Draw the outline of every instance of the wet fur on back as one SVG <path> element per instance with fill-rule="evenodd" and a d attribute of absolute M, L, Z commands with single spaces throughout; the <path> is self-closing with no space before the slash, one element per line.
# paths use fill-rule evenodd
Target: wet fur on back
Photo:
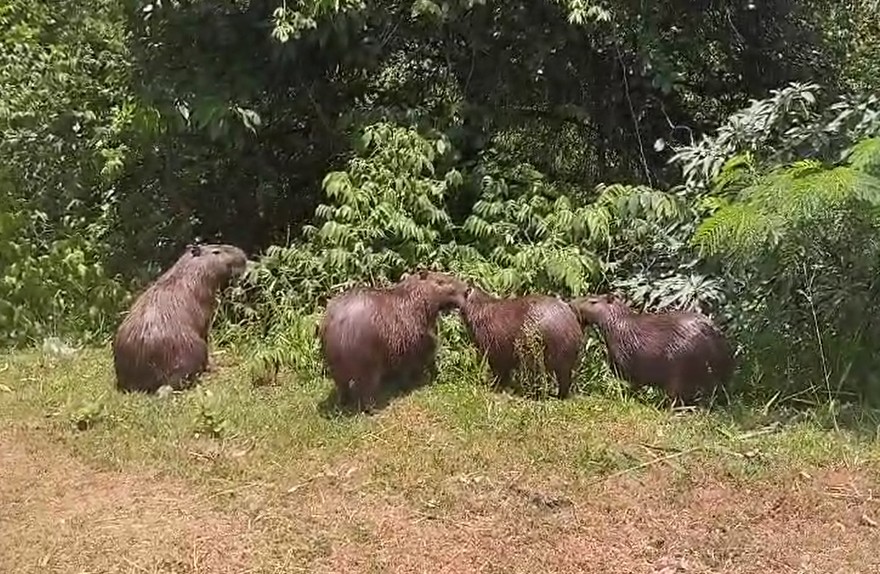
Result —
<path fill-rule="evenodd" d="M 602 334 L 608 350 L 610 363 L 616 374 L 628 381 L 636 388 L 647 385 L 663 388 L 671 398 L 690 403 L 698 392 L 709 393 L 718 384 L 725 384 L 733 374 L 734 364 L 732 349 L 724 336 L 707 316 L 693 312 L 636 313 L 624 302 L 616 297 L 606 295 L 580 298 L 570 303 L 582 325 L 594 325 Z"/>
<path fill-rule="evenodd" d="M 356 399 L 362 408 L 370 408 L 380 387 L 390 376 L 410 378 L 422 375 L 433 363 L 437 347 L 436 324 L 439 314 L 463 304 L 466 285 L 452 276 L 440 273 L 423 272 L 405 277 L 399 282 L 388 288 L 356 287 L 332 299 L 328 304 L 318 329 L 322 353 L 331 376 L 337 387 L 340 401 L 344 404 Z"/>
<path fill-rule="evenodd" d="M 535 333 L 540 335 L 543 351 L 544 367 L 557 378 L 560 399 L 568 396 L 573 371 L 579 356 L 582 340 L 582 331 L 572 310 L 564 301 L 550 296 L 534 295 L 501 299 L 488 294 L 477 287 L 473 287 L 460 314 L 473 344 L 486 356 L 498 384 L 508 385 L 513 372 L 523 366 L 517 351 L 517 342 L 523 339 L 523 334 Z"/>
<path fill-rule="evenodd" d="M 191 385 L 195 377 L 208 366 L 208 337 L 215 307 L 216 292 L 232 277 L 242 272 L 247 264 L 247 259 L 243 251 L 235 246 L 222 244 L 190 245 L 176 262 L 146 289 L 136 300 L 118 329 L 113 344 L 114 365 L 118 389 L 151 392 L 166 384 L 177 390 Z"/>

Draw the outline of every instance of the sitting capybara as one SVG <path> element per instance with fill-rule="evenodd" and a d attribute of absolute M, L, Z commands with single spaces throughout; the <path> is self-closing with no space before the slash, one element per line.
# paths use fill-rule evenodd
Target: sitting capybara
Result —
<path fill-rule="evenodd" d="M 471 287 L 461 311 L 461 316 L 471 339 L 482 354 L 486 356 L 498 385 L 505 386 L 509 384 L 511 375 L 515 369 L 524 366 L 516 347 L 529 334 L 539 335 L 543 351 L 543 362 L 547 372 L 554 374 L 558 387 L 558 398 L 565 399 L 569 393 L 573 371 L 578 359 L 582 344 L 582 330 L 574 313 L 567 303 L 555 297 L 535 295 L 502 299 L 491 296 L 477 287 Z"/>
<path fill-rule="evenodd" d="M 569 303 L 582 326 L 593 325 L 602 333 L 608 350 L 610 363 L 616 374 L 630 383 L 634 389 L 647 385 L 662 388 L 674 402 L 691 403 L 698 392 L 706 393 L 714 390 L 718 384 L 726 384 L 733 374 L 734 364 L 732 349 L 723 335 L 708 317 L 696 312 L 636 313 L 621 299 L 612 295 L 598 295 L 575 299 Z"/>
<path fill-rule="evenodd" d="M 374 406 L 377 390 L 391 377 L 408 378 L 421 376 L 432 366 L 437 346 L 436 322 L 440 313 L 463 305 L 467 285 L 453 276 L 440 272 L 420 271 L 403 279 L 389 288 L 356 287 L 330 299 L 318 329 L 322 353 L 331 377 L 336 385 L 340 402 L 345 405 L 356 399 L 360 409 L 369 410 Z"/>
<path fill-rule="evenodd" d="M 243 272 L 247 264 L 246 254 L 235 246 L 223 244 L 189 245 L 173 266 L 152 283 L 137 299 L 118 329 L 113 344 L 114 363 L 117 389 L 129 391 L 154 392 L 166 384 L 176 390 L 192 386 L 197 376 L 208 367 L 208 336 L 215 307 L 215 294 L 231 278 Z"/>

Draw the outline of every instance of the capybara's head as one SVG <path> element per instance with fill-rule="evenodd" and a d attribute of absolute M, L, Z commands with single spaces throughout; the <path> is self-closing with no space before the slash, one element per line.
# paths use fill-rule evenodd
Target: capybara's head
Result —
<path fill-rule="evenodd" d="M 582 326 L 586 325 L 603 323 L 609 319 L 626 312 L 629 309 L 623 299 L 614 294 L 600 294 L 598 295 L 590 295 L 582 297 L 569 301 L 569 305 Z"/>
<path fill-rule="evenodd" d="M 224 244 L 190 244 L 181 258 L 181 262 L 185 263 L 187 267 L 195 269 L 201 275 L 216 285 L 220 285 L 244 272 L 249 262 L 244 251 L 234 245 Z"/>
<path fill-rule="evenodd" d="M 436 302 L 441 310 L 460 309 L 465 305 L 469 285 L 465 282 L 451 274 L 424 269 L 412 274 L 404 274 L 401 278 L 400 284 L 420 291 Z"/>
<path fill-rule="evenodd" d="M 475 304 L 483 303 L 491 300 L 492 298 L 489 294 L 476 285 L 469 285 L 466 294 L 466 303 Z"/>

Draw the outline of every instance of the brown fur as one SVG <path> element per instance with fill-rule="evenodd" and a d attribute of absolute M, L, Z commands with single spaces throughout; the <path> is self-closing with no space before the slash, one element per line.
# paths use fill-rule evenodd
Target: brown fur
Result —
<path fill-rule="evenodd" d="M 215 307 L 215 294 L 232 277 L 244 271 L 247 261 L 245 253 L 235 246 L 222 244 L 190 245 L 174 264 L 139 296 L 118 329 L 113 344 L 113 352 L 117 387 L 121 390 L 153 392 L 165 385 L 180 389 L 191 386 L 198 375 L 209 367 L 208 348 L 208 336 Z"/>
<path fill-rule="evenodd" d="M 346 404 L 355 399 L 361 408 L 371 410 L 380 386 L 390 377 L 417 377 L 432 369 L 437 346 L 436 323 L 439 313 L 462 306 L 467 285 L 454 277 L 443 273 L 423 271 L 406 277 L 388 289 L 356 287 L 330 300 L 318 329 L 322 353 L 330 374 L 336 385 L 341 403 Z"/>
<path fill-rule="evenodd" d="M 565 399 L 569 393 L 573 370 L 577 362 L 582 344 L 582 331 L 572 310 L 565 302 L 554 297 L 538 295 L 501 299 L 492 296 L 475 287 L 469 293 L 461 315 L 471 339 L 482 354 L 486 356 L 498 384 L 509 385 L 512 372 L 523 366 L 516 350 L 517 343 L 525 332 L 533 332 L 540 335 L 543 348 L 544 366 L 549 373 L 553 373 L 557 381 L 559 398 Z"/>
<path fill-rule="evenodd" d="M 624 301 L 612 296 L 602 295 L 579 298 L 569 302 L 582 326 L 593 325 L 602 333 L 608 350 L 610 363 L 617 375 L 629 381 L 635 389 L 645 385 L 660 387 L 675 401 L 690 403 L 699 391 L 710 392 L 719 384 L 727 384 L 735 368 L 732 349 L 723 335 L 707 316 L 695 312 L 635 313 Z"/>

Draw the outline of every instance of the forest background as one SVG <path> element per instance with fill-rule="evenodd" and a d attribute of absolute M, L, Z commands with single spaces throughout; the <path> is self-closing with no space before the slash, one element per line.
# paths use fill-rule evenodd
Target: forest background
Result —
<path fill-rule="evenodd" d="M 57 340 L 67 344 L 106 344 L 132 297 L 197 238 L 238 244 L 260 263 L 226 294 L 215 325 L 215 343 L 239 348 L 260 372 L 282 366 L 317 373 L 313 322 L 327 296 L 352 283 L 394 281 L 405 269 L 432 264 L 475 280 L 498 295 L 543 292 L 568 297 L 610 289 L 623 291 L 640 309 L 697 308 L 714 315 L 737 345 L 741 369 L 734 392 L 759 401 L 874 401 L 880 398 L 878 265 L 880 261 L 880 22 L 877 2 L 830 0 L 601 1 L 579 0 L 504 1 L 204 0 L 6 0 L 0 7 L 0 343 L 13 348 Z M 455 322 L 445 321 L 446 341 L 463 342 Z"/>

